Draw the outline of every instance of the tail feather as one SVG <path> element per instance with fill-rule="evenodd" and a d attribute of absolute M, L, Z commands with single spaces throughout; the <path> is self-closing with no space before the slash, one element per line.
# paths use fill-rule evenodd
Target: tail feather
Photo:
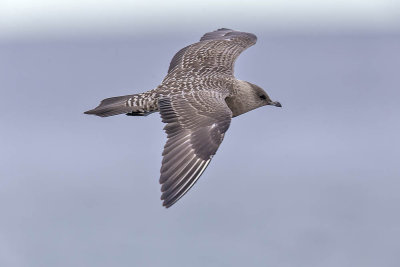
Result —
<path fill-rule="evenodd" d="M 84 112 L 84 114 L 91 114 L 96 115 L 102 117 L 106 117 L 121 114 L 132 112 L 133 108 L 133 107 L 127 105 L 127 101 L 134 96 L 132 95 L 127 95 L 125 96 L 121 96 L 109 98 L 102 100 L 100 104 L 95 108 L 91 110 Z"/>
<path fill-rule="evenodd" d="M 121 114 L 126 114 L 132 116 L 145 116 L 150 114 L 158 109 L 157 100 L 153 97 L 153 93 L 154 92 L 150 91 L 145 93 L 139 94 L 130 95 L 114 97 L 109 98 L 102 100 L 100 104 L 95 108 L 91 110 L 84 112 L 86 114 L 91 114 L 96 115 L 102 117 L 106 117 Z"/>

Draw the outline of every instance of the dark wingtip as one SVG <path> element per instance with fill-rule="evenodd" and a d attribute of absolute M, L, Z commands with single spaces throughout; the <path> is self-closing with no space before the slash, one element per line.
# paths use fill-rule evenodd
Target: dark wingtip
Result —
<path fill-rule="evenodd" d="M 216 30 L 219 31 L 224 31 L 228 30 L 232 31 L 232 29 L 226 28 L 220 28 Z"/>
<path fill-rule="evenodd" d="M 162 207 L 165 207 L 167 209 L 171 207 L 175 202 L 171 203 L 169 203 L 166 201 L 164 201 L 162 205 L 164 206 Z"/>

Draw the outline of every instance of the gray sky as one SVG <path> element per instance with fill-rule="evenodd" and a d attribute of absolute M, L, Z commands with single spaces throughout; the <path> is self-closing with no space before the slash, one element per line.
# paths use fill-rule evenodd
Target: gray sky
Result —
<path fill-rule="evenodd" d="M 133 32 L 138 33 L 169 31 L 172 27 L 175 31 L 181 31 L 206 28 L 212 28 L 216 25 L 229 25 L 233 28 L 240 28 L 244 25 L 279 31 L 306 30 L 333 31 L 342 30 L 398 30 L 400 25 L 400 1 L 392 0 L 349 0 L 345 1 L 331 0 L 326 1 L 308 0 L 291 1 L 287 0 L 275 0 L 267 1 L 249 0 L 244 2 L 239 0 L 223 0 L 215 1 L 209 0 L 195 1 L 173 0 L 168 1 L 154 0 L 141 1 L 123 0 L 104 0 L 100 1 L 86 0 L 1 0 L 0 5 L 0 38 L 21 38 L 25 36 L 36 37 L 40 36 L 91 35 L 95 33 L 110 34 Z"/>
<path fill-rule="evenodd" d="M 175 206 L 167 210 L 161 206 L 158 180 L 162 148 L 166 140 L 159 114 L 142 117 L 117 116 L 105 118 L 83 115 L 83 111 L 94 108 L 102 98 L 146 91 L 157 86 L 164 76 L 174 53 L 184 46 L 198 40 L 204 32 L 229 25 L 204 26 L 198 25 L 192 30 L 167 30 L 156 35 L 146 33 L 79 36 L 72 37 L 67 31 L 62 38 L 24 36 L 0 40 L 0 148 L 0 266 L 209 266 L 350 266 L 399 266 L 400 214 L 399 206 L 400 144 L 399 105 L 400 33 L 393 31 L 328 33 L 304 32 L 281 33 L 262 26 L 253 27 L 249 21 L 239 28 L 258 35 L 258 43 L 242 54 L 235 65 L 236 77 L 258 84 L 283 105 L 282 109 L 270 107 L 261 108 L 234 119 L 217 154 L 197 184 Z M 155 26 L 143 32 L 158 31 Z"/>

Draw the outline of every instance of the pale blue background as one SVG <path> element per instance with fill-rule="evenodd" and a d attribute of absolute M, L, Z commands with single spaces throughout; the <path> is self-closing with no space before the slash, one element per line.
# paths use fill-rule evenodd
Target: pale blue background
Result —
<path fill-rule="evenodd" d="M 259 37 L 257 45 L 244 52 L 237 62 L 235 71 L 238 78 L 255 83 L 266 89 L 272 99 L 280 101 L 284 108 L 265 107 L 234 119 L 222 145 L 209 167 L 192 190 L 174 206 L 167 210 L 161 206 L 158 180 L 162 148 L 166 139 L 158 113 L 144 117 L 117 116 L 104 119 L 81 114 L 86 110 L 94 108 L 102 98 L 141 92 L 155 87 L 164 77 L 173 54 L 182 47 L 198 40 L 203 33 L 225 25 L 216 25 L 212 28 L 171 30 L 156 34 L 122 34 L 57 38 L 0 39 L 0 266 L 333 266 L 400 266 L 399 246 L 400 232 L 400 165 L 400 109 L 399 104 L 400 35 L 398 31 L 346 31 L 332 32 L 268 31 L 262 28 L 244 26 L 240 29 L 255 33 Z"/>

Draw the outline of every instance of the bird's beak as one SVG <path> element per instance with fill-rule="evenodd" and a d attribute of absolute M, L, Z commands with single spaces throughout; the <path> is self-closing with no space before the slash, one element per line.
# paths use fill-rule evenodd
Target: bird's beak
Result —
<path fill-rule="evenodd" d="M 283 106 L 279 103 L 281 102 L 274 101 L 272 101 L 268 104 L 276 107 L 281 107 Z"/>

